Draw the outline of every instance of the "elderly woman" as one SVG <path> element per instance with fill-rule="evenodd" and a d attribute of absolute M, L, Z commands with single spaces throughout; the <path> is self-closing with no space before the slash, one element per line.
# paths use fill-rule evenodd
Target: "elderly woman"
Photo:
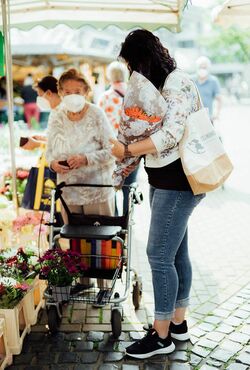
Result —
<path fill-rule="evenodd" d="M 90 103 L 86 102 L 85 97 L 89 90 L 89 86 L 84 77 L 76 69 L 70 69 L 61 75 L 58 82 L 58 88 L 62 101 L 62 105 L 58 111 L 53 115 L 49 121 L 48 132 L 48 144 L 46 157 L 51 169 L 57 173 L 57 179 L 58 183 L 63 181 L 67 184 L 74 183 L 103 184 L 110 184 L 114 165 L 114 161 L 110 151 L 109 136 L 114 136 L 111 126 L 102 110 L 98 107 Z M 113 215 L 114 209 L 114 192 L 112 188 L 106 188 L 85 187 L 81 188 L 65 188 L 63 191 L 63 197 L 71 212 L 91 214 Z M 65 223 L 68 223 L 66 212 L 62 208 L 62 215 Z"/>

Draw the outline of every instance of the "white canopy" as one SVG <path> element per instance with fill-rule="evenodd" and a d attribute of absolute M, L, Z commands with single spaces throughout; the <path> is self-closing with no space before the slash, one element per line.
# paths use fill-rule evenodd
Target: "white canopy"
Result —
<path fill-rule="evenodd" d="M 219 6 L 214 9 L 214 22 L 222 26 L 228 27 L 232 25 L 236 25 L 241 27 L 246 28 L 250 27 L 250 0 L 227 0 L 223 5 Z"/>
<path fill-rule="evenodd" d="M 187 0 L 124 0 L 29 0 L 9 0 L 10 10 L 10 23 L 11 27 L 17 27 L 20 29 L 27 30 L 39 24 L 49 28 L 56 26 L 58 24 L 65 24 L 73 28 L 77 28 L 87 24 L 99 28 L 104 28 L 109 25 L 115 25 L 123 29 L 130 29 L 136 27 L 143 27 L 152 30 L 156 29 L 160 27 L 165 27 L 175 31 L 179 30 L 180 16 L 183 8 Z"/>
<path fill-rule="evenodd" d="M 139 27 L 154 30 L 161 27 L 165 27 L 175 31 L 179 31 L 181 13 L 188 0 L 81 0 L 1 0 L 0 17 L 2 21 L 2 27 L 5 40 L 4 46 L 5 50 L 6 79 L 7 85 L 8 113 L 8 119 L 10 134 L 10 146 L 12 167 L 13 185 L 13 198 L 17 207 L 16 172 L 14 142 L 13 99 L 12 62 L 10 39 L 10 28 L 16 27 L 20 29 L 27 30 L 39 25 L 49 28 L 53 27 L 59 24 L 65 24 L 73 28 L 78 28 L 84 25 L 90 25 L 96 28 L 104 28 L 110 25 L 114 25 L 124 29 L 128 29 Z"/>

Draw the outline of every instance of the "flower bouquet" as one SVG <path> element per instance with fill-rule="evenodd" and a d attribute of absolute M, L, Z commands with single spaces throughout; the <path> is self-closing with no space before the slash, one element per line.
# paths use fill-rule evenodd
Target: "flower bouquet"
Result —
<path fill-rule="evenodd" d="M 130 144 L 147 138 L 161 128 L 163 120 L 166 114 L 167 104 L 160 92 L 156 88 L 148 79 L 139 73 L 134 71 L 131 76 L 124 100 L 124 105 L 121 118 L 118 137 L 118 140 L 125 144 Z M 138 157 L 127 157 L 117 164 L 116 170 L 114 172 L 114 184 L 117 189 L 121 188 L 125 179 L 127 172 L 129 173 L 133 171 L 139 163 L 141 157 L 137 156 Z M 129 171 L 125 170 L 129 168 Z"/>
<path fill-rule="evenodd" d="M 21 169 L 17 169 L 16 176 L 17 193 L 19 201 L 20 205 L 21 203 L 21 199 L 24 193 L 27 182 L 28 174 L 29 176 L 29 171 Z M 4 174 L 4 184 L 3 188 L 0 189 L 0 193 L 4 194 L 9 200 L 12 200 L 13 195 L 12 184 L 12 175 L 9 171 Z"/>
<path fill-rule="evenodd" d="M 11 309 L 15 307 L 22 299 L 30 287 L 29 285 L 23 282 L 21 283 L 16 280 L 16 279 L 9 277 L 1 276 L 0 279 L 0 309 Z"/>
<path fill-rule="evenodd" d="M 81 257 L 80 253 L 69 250 L 64 251 L 58 248 L 56 249 L 46 251 L 44 255 L 39 259 L 41 265 L 40 272 L 40 278 L 46 279 L 51 290 L 52 296 L 58 301 L 67 301 L 69 297 L 70 290 L 73 280 L 82 275 L 84 270 L 86 269 L 85 265 L 81 261 Z"/>

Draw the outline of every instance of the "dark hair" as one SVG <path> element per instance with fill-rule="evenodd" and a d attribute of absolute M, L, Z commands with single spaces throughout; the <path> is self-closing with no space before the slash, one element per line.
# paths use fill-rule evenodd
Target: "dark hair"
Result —
<path fill-rule="evenodd" d="M 50 75 L 44 77 L 35 84 L 35 88 L 39 88 L 43 91 L 45 92 L 49 90 L 53 93 L 58 93 L 57 83 L 58 83 L 57 79 L 54 77 Z"/>
<path fill-rule="evenodd" d="M 84 84 L 87 92 L 90 90 L 90 87 L 87 81 L 83 75 L 74 68 L 72 68 L 68 70 L 64 72 L 63 72 L 58 81 L 58 84 L 59 90 L 63 88 L 63 85 L 65 81 L 72 80 L 80 82 Z"/>
<path fill-rule="evenodd" d="M 131 73 L 136 71 L 142 74 L 152 82 L 157 89 L 159 89 L 163 87 L 166 78 L 176 67 L 176 62 L 169 54 L 168 49 L 163 46 L 160 41 L 159 38 L 149 31 L 142 29 L 138 29 L 129 33 L 122 44 L 121 50 L 119 56 L 127 62 Z"/>

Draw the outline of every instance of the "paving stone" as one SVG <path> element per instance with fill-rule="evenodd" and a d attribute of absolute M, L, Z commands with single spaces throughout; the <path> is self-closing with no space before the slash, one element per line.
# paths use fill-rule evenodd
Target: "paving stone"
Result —
<path fill-rule="evenodd" d="M 229 334 L 233 332 L 234 330 L 235 329 L 231 326 L 225 325 L 223 324 L 221 325 L 215 329 L 219 332 L 221 332 L 227 334 Z"/>
<path fill-rule="evenodd" d="M 239 304 L 226 302 L 224 303 L 220 306 L 220 309 L 225 309 L 230 311 L 231 312 L 237 309 L 240 306 L 238 305 Z"/>
<path fill-rule="evenodd" d="M 221 341 L 225 336 L 225 334 L 223 333 L 218 332 L 214 331 L 215 332 L 211 332 L 207 334 L 205 338 L 209 339 L 216 342 L 221 342 Z"/>
<path fill-rule="evenodd" d="M 237 327 L 241 325 L 243 320 L 237 317 L 232 316 L 223 321 L 223 323 L 230 326 L 230 325 L 234 327 Z"/>
<path fill-rule="evenodd" d="M 214 330 L 215 329 L 215 325 L 213 325 L 209 323 L 204 322 L 198 326 L 198 329 L 205 330 L 203 331 L 209 332 Z"/>
<path fill-rule="evenodd" d="M 37 353 L 37 352 L 41 353 L 39 352 L 50 352 L 52 345 L 50 344 L 41 344 L 37 342 L 34 342 L 29 344 L 30 350 L 29 352 Z M 26 353 L 25 352 L 22 348 L 22 353 Z"/>
<path fill-rule="evenodd" d="M 122 370 L 139 370 L 139 366 L 135 365 L 123 364 L 122 366 Z"/>
<path fill-rule="evenodd" d="M 69 352 L 65 352 L 67 353 L 60 353 L 59 360 L 58 358 L 58 363 L 62 364 L 69 363 L 77 363 L 79 362 L 79 358 L 78 354 Z"/>
<path fill-rule="evenodd" d="M 220 345 L 220 348 L 223 349 L 227 350 L 233 353 L 234 354 L 235 354 L 241 350 L 242 350 L 243 346 L 240 344 L 239 343 L 228 340 L 223 341 Z"/>
<path fill-rule="evenodd" d="M 98 344 L 98 351 L 103 352 L 112 352 L 114 349 L 115 344 L 114 343 L 107 340 L 105 341 L 104 341 Z"/>
<path fill-rule="evenodd" d="M 175 363 L 171 364 L 169 369 L 172 370 L 191 370 L 191 368 L 189 364 L 182 364 Z"/>
<path fill-rule="evenodd" d="M 191 343 L 187 341 L 183 342 L 179 341 L 175 341 L 175 350 L 180 351 L 184 351 L 188 349 L 188 348 L 191 344 Z"/>
<path fill-rule="evenodd" d="M 206 334 L 206 333 L 205 331 L 200 329 L 201 328 L 195 327 L 190 330 L 190 334 L 195 336 L 199 338 L 200 337 Z"/>
<path fill-rule="evenodd" d="M 247 370 L 248 367 L 245 365 L 241 364 L 237 364 L 233 363 L 235 364 L 231 364 L 225 369 L 228 370 Z"/>
<path fill-rule="evenodd" d="M 237 310 L 234 312 L 234 316 L 237 317 L 244 319 L 248 318 L 250 314 L 250 312 L 243 310 Z"/>
<path fill-rule="evenodd" d="M 113 364 L 102 364 L 99 368 L 98 370 L 118 370 L 119 368 L 117 365 Z"/>
<path fill-rule="evenodd" d="M 74 370 L 94 370 L 96 369 L 96 365 L 86 364 L 79 364 L 75 366 L 74 365 Z"/>
<path fill-rule="evenodd" d="M 194 367 L 196 367 L 203 359 L 200 357 L 196 355 L 191 353 L 189 362 L 191 366 L 192 365 Z"/>
<path fill-rule="evenodd" d="M 45 336 L 43 333 L 31 332 L 32 333 L 28 334 L 27 339 L 28 341 L 35 342 L 35 341 L 38 342 L 44 342 L 46 337 Z"/>
<path fill-rule="evenodd" d="M 234 355 L 231 352 L 224 350 L 219 349 L 217 350 L 211 354 L 211 357 L 217 360 L 221 361 L 225 363 L 229 361 L 229 359 Z"/>
<path fill-rule="evenodd" d="M 86 335 L 87 334 L 83 333 L 79 332 L 80 333 L 67 333 L 65 336 L 65 340 L 70 341 L 81 341 L 85 339 Z"/>
<path fill-rule="evenodd" d="M 88 342 L 82 341 L 80 342 L 76 342 L 73 344 L 73 348 L 75 352 L 86 351 L 92 351 L 94 346 L 94 343 L 89 341 Z"/>
<path fill-rule="evenodd" d="M 73 370 L 73 369 L 75 365 L 76 364 L 66 364 L 68 365 L 64 364 L 62 365 L 58 364 L 54 364 L 56 365 L 50 365 L 49 370 Z M 37 368 L 36 370 L 41 370 Z"/>
<path fill-rule="evenodd" d="M 50 364 L 54 364 L 56 363 L 56 359 L 57 355 L 58 354 L 50 352 L 48 353 L 38 353 L 36 357 L 36 361 L 39 365 Z"/>
<path fill-rule="evenodd" d="M 229 339 L 236 342 L 243 344 L 246 344 L 249 340 L 249 336 L 245 334 L 236 332 L 232 333 L 231 333 L 228 338 Z"/>
<path fill-rule="evenodd" d="M 156 363 L 150 362 L 146 363 L 144 366 L 144 370 L 165 370 L 165 364 Z"/>
<path fill-rule="evenodd" d="M 55 343 L 51 345 L 51 347 L 50 351 L 53 352 L 69 352 L 71 344 L 70 342 L 59 341 L 58 343 Z"/>
<path fill-rule="evenodd" d="M 135 341 L 142 338 L 143 334 L 144 333 L 138 332 L 133 331 L 129 333 L 131 340 Z"/>
<path fill-rule="evenodd" d="M 172 361 L 176 361 L 187 362 L 188 358 L 187 353 L 184 351 L 178 351 L 174 350 L 176 351 L 174 352 L 167 357 Z"/>
<path fill-rule="evenodd" d="M 35 355 L 34 353 L 26 353 L 24 354 L 22 353 L 18 356 L 14 356 L 13 361 L 14 365 L 26 364 L 30 364 L 32 360 Z"/>
<path fill-rule="evenodd" d="M 217 343 L 212 341 L 205 338 L 202 338 L 197 344 L 202 347 L 209 348 L 209 349 L 213 349 L 219 344 Z"/>
<path fill-rule="evenodd" d="M 207 365 L 213 366 L 217 368 L 221 367 L 222 366 L 222 362 L 218 361 L 214 359 L 210 358 L 211 359 L 207 359 L 206 362 Z"/>
<path fill-rule="evenodd" d="M 103 341 L 104 336 L 104 332 L 91 331 L 87 334 L 87 338 L 86 338 L 88 341 L 99 342 Z"/>
<path fill-rule="evenodd" d="M 218 308 L 219 309 L 215 309 L 213 312 L 214 315 L 217 316 L 224 318 L 227 318 L 230 314 L 231 313 L 227 310 Z"/>
<path fill-rule="evenodd" d="M 104 362 L 116 362 L 121 360 L 122 358 L 123 360 L 124 354 L 120 352 L 109 352 L 105 354 L 104 358 Z"/>
<path fill-rule="evenodd" d="M 248 353 L 241 353 L 236 359 L 237 361 L 247 365 L 250 365 L 250 354 Z"/>
<path fill-rule="evenodd" d="M 240 333 L 241 331 L 242 333 L 247 335 L 250 336 L 250 325 L 245 325 L 240 329 Z"/>
<path fill-rule="evenodd" d="M 202 366 L 202 367 L 198 369 L 201 370 L 217 370 L 217 368 L 216 367 L 205 364 L 203 365 Z"/>
<path fill-rule="evenodd" d="M 78 357 L 80 358 L 80 362 L 86 364 L 96 363 L 100 355 L 97 351 L 94 351 L 90 352 L 78 353 Z"/>
<path fill-rule="evenodd" d="M 215 324 L 213 325 L 218 325 L 222 320 L 223 319 L 215 316 L 208 316 L 206 317 L 205 317 L 204 321 L 208 323 Z"/>
<path fill-rule="evenodd" d="M 197 345 L 196 345 L 192 348 L 191 352 L 199 356 L 204 358 L 208 356 L 210 354 L 211 350 L 207 349 L 204 348 Z"/>

